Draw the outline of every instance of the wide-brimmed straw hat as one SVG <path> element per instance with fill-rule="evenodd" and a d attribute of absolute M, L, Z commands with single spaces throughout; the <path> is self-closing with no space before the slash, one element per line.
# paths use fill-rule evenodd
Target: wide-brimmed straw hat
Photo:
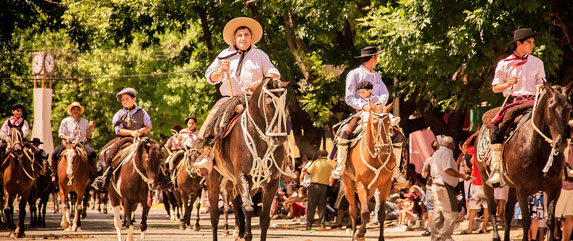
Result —
<path fill-rule="evenodd" d="M 124 94 L 129 94 L 136 98 L 137 94 L 137 91 L 135 89 L 128 87 L 123 89 L 119 92 L 116 95 L 117 101 L 120 102 L 121 102 L 121 96 Z"/>
<path fill-rule="evenodd" d="M 368 46 L 361 49 L 361 55 L 359 56 L 355 56 L 355 58 L 363 58 L 373 56 L 381 53 L 383 51 L 377 51 L 377 48 L 373 46 Z"/>
<path fill-rule="evenodd" d="M 67 109 L 67 113 L 70 115 L 72 115 L 71 111 L 73 107 L 79 107 L 80 109 L 80 115 L 84 113 L 85 109 L 80 103 L 76 101 L 77 102 L 74 102 L 69 105 L 68 105 Z"/>
<path fill-rule="evenodd" d="M 515 30 L 514 33 L 513 41 L 507 43 L 507 45 L 514 43 L 517 41 L 519 41 L 521 42 L 530 38 L 533 38 L 539 35 L 541 33 L 535 33 L 530 29 L 532 28 L 523 28 L 521 29 Z"/>
<path fill-rule="evenodd" d="M 235 45 L 234 40 L 234 35 L 237 28 L 242 27 L 246 27 L 250 29 L 251 33 L 251 44 L 256 44 L 262 38 L 263 32 L 262 27 L 259 22 L 251 18 L 245 17 L 237 17 L 228 22 L 225 26 L 223 32 L 223 36 L 225 43 L 231 46 Z"/>

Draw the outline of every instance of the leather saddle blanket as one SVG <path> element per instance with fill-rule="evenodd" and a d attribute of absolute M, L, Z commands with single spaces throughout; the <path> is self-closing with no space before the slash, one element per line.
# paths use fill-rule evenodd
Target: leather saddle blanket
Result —
<path fill-rule="evenodd" d="M 499 129 L 501 133 L 505 133 L 510 127 L 519 121 L 520 117 L 533 107 L 534 103 L 533 101 L 519 101 L 506 106 L 502 110 L 501 107 L 494 108 L 488 111 L 482 116 L 482 120 L 483 124 L 487 127 L 491 129 L 495 123 L 499 123 Z"/>

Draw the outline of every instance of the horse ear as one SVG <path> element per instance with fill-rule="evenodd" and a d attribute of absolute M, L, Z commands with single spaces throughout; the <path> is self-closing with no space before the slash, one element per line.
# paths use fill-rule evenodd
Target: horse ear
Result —
<path fill-rule="evenodd" d="M 568 96 L 569 94 L 573 88 L 573 81 L 572 81 L 570 82 L 569 82 L 565 88 L 565 92 Z"/>
<path fill-rule="evenodd" d="M 381 113 L 389 113 L 390 111 L 391 109 L 392 111 L 393 105 L 395 103 L 391 103 L 383 107 L 383 112 Z"/>
<path fill-rule="evenodd" d="M 279 85 L 280 88 L 286 88 L 290 85 L 291 81 L 286 81 L 288 82 L 280 82 Z"/>

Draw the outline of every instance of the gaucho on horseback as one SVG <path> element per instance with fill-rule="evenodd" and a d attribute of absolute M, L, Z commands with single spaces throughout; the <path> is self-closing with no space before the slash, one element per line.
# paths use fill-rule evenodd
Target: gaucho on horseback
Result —
<path fill-rule="evenodd" d="M 249 96 L 264 77 L 270 77 L 274 79 L 280 78 L 280 74 L 278 70 L 271 62 L 268 55 L 255 45 L 262 37 L 263 32 L 262 27 L 256 20 L 246 17 L 238 17 L 228 22 L 224 28 L 223 33 L 224 41 L 230 46 L 221 52 L 208 68 L 205 75 L 209 83 L 213 85 L 221 83 L 219 88 L 222 98 L 217 102 L 209 113 L 199 131 L 199 138 L 203 140 L 207 146 L 212 146 L 217 138 L 221 138 L 223 135 L 220 129 L 225 127 L 228 121 L 223 118 L 217 117 L 222 108 L 228 109 L 224 116 L 231 117 L 243 111 L 242 101 L 247 101 L 242 98 L 245 94 Z M 210 171 L 212 164 L 212 157 L 206 157 L 193 164 L 194 167 Z M 287 166 L 287 173 L 292 174 L 292 170 Z"/>
<path fill-rule="evenodd" d="M 493 186 L 502 186 L 506 183 L 503 180 L 503 164 L 502 166 L 504 137 L 507 129 L 503 123 L 514 121 L 503 117 L 509 110 L 514 109 L 518 106 L 532 105 L 539 86 L 546 82 L 543 62 L 538 58 L 530 54 L 534 46 L 534 38 L 539 34 L 534 32 L 529 28 L 514 30 L 513 40 L 507 44 L 517 44 L 513 54 L 499 61 L 496 68 L 494 78 L 492 84 L 492 91 L 495 93 L 503 93 L 508 104 L 491 110 L 490 114 L 495 115 L 489 124 L 491 128 L 491 143 L 489 147 L 490 151 L 490 165 L 492 170 L 487 183 Z M 483 116 L 489 116 L 487 113 Z"/>
<path fill-rule="evenodd" d="M 67 112 L 70 116 L 63 119 L 60 124 L 58 137 L 62 139 L 62 143 L 55 149 L 51 156 L 51 161 L 52 181 L 56 180 L 58 161 L 61 153 L 66 148 L 65 144 L 73 144 L 77 143 L 83 146 L 87 154 L 90 165 L 92 175 L 95 174 L 96 168 L 96 153 L 92 147 L 87 144 L 87 141 L 90 137 L 94 127 L 94 122 L 81 117 L 86 109 L 78 102 L 74 102 L 67 106 Z"/>
<path fill-rule="evenodd" d="M 367 119 L 370 108 L 369 102 L 382 107 L 387 103 L 389 97 L 389 93 L 387 88 L 380 76 L 374 69 L 378 62 L 377 55 L 382 52 L 377 51 L 376 47 L 369 46 L 361 49 L 361 55 L 354 57 L 360 59 L 361 65 L 357 68 L 349 72 L 346 79 L 346 88 L 345 101 L 350 107 L 354 108 L 356 112 L 362 114 L 355 114 L 338 130 L 337 145 L 337 167 L 332 173 L 333 178 L 340 178 L 344 172 L 346 165 L 348 155 L 348 151 L 351 140 L 356 134 L 361 132 L 363 128 L 361 119 Z M 392 117 L 392 126 L 398 128 L 399 117 Z M 398 177 L 398 168 L 395 167 L 394 178 Z M 401 152 L 401 147 L 394 147 L 396 151 Z M 399 158 L 396 158 L 397 166 L 399 166 Z M 401 183 L 404 178 L 400 178 Z"/>
<path fill-rule="evenodd" d="M 113 169 L 117 163 L 112 163 L 112 160 L 123 144 L 126 144 L 124 137 L 131 137 L 136 138 L 142 136 L 152 129 L 152 125 L 150 117 L 144 109 L 135 105 L 137 98 L 137 91 L 132 88 L 125 88 L 116 94 L 117 101 L 122 103 L 123 108 L 116 112 L 112 121 L 117 137 L 106 144 L 103 148 L 103 160 L 108 167 L 107 168 L 102 176 L 97 177 L 92 186 L 99 191 L 105 191 L 105 188 L 109 182 Z"/>
<path fill-rule="evenodd" d="M 26 109 L 23 104 L 17 103 L 12 105 L 11 110 L 13 116 L 9 119 L 4 122 L 0 130 L 0 157 L 4 157 L 8 142 L 10 138 L 11 129 L 16 128 L 20 129 L 23 135 L 23 139 L 27 137 L 29 133 L 29 124 L 23 117 Z"/>

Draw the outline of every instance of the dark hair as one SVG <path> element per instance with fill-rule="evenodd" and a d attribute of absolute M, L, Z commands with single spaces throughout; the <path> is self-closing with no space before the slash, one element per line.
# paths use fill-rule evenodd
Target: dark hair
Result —
<path fill-rule="evenodd" d="M 371 82 L 365 80 L 360 82 L 359 82 L 357 86 L 357 90 L 364 89 L 369 90 L 373 89 L 373 86 Z"/>
<path fill-rule="evenodd" d="M 237 28 L 236 28 L 233 34 L 233 36 L 236 35 L 237 31 L 244 29 L 247 29 L 252 36 L 252 31 L 246 26 L 241 26 Z"/>
<path fill-rule="evenodd" d="M 187 117 L 185 121 L 186 126 L 189 120 L 194 120 L 196 124 L 197 122 L 197 118 L 193 115 L 191 115 Z"/>
<path fill-rule="evenodd" d="M 170 129 L 174 130 L 178 131 L 178 132 L 182 130 L 182 126 L 180 125 L 175 125 Z"/>
<path fill-rule="evenodd" d="M 132 99 L 136 97 L 134 94 L 130 93 L 125 93 L 123 94 L 129 95 Z"/>
<path fill-rule="evenodd" d="M 431 146 L 434 151 L 438 150 L 439 148 L 439 144 L 437 140 L 433 140 L 435 141 L 432 141 Z"/>
<path fill-rule="evenodd" d="M 362 57 L 360 58 L 361 64 L 363 64 L 369 61 L 374 57 L 377 55 L 373 55 L 371 56 Z"/>

